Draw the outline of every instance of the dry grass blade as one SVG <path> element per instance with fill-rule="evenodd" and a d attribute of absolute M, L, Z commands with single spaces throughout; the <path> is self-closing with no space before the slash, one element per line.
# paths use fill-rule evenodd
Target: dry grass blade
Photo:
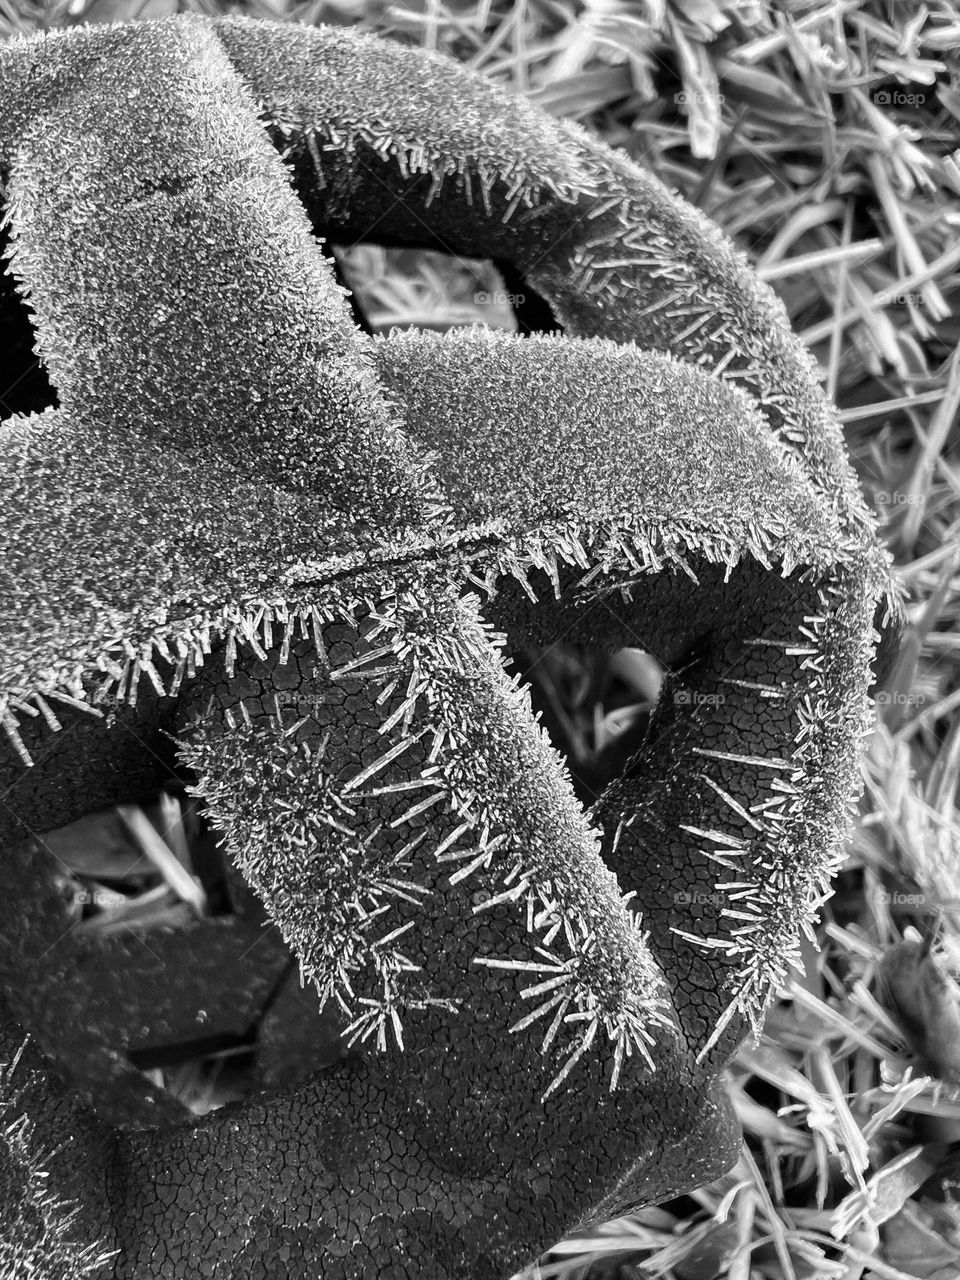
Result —
<path fill-rule="evenodd" d="M 206 896 L 202 887 L 186 868 L 139 807 L 131 805 L 118 805 L 115 810 L 144 854 L 160 872 L 168 886 L 200 916 L 205 912 Z"/>

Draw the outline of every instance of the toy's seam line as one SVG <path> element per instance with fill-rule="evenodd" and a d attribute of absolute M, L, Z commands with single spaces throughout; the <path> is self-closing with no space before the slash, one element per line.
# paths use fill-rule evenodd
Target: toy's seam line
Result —
<path fill-rule="evenodd" d="M 458 573 L 456 561 L 446 575 L 438 565 L 438 585 L 459 579 L 481 588 L 489 597 L 497 593 L 497 579 L 512 577 L 531 595 L 527 572 L 536 569 L 548 574 L 557 593 L 559 562 L 587 569 L 576 590 L 595 584 L 598 576 L 623 569 L 640 574 L 676 568 L 697 580 L 682 551 L 695 552 L 710 562 L 725 565 L 729 574 L 745 554 L 770 571 L 774 555 L 780 556 L 782 577 L 793 573 L 800 563 L 810 562 L 814 572 L 844 563 L 876 560 L 876 556 L 852 543 L 834 547 L 809 542 L 797 553 L 788 540 L 791 531 L 775 527 L 768 532 L 783 541 L 774 553 L 764 527 L 754 523 L 740 541 L 724 533 L 706 537 L 702 527 L 666 529 L 631 519 L 626 527 L 597 521 L 593 528 L 571 523 L 527 535 L 517 547 L 509 544 L 471 556 L 468 549 Z M 51 728 L 58 727 L 46 702 L 47 698 L 96 715 L 105 700 L 136 705 L 141 674 L 147 677 L 157 694 L 174 696 L 184 677 L 192 678 L 217 639 L 226 643 L 229 672 L 237 642 L 244 643 L 261 659 L 270 645 L 273 623 L 283 626 L 285 652 L 298 622 L 304 635 L 308 621 L 316 628 L 311 600 L 293 603 L 287 599 L 255 600 L 246 605 L 226 604 L 218 614 L 210 610 L 160 626 L 138 645 L 123 635 L 75 664 L 72 677 L 16 689 L 8 676 L 5 693 L 0 698 L 0 722 L 21 759 L 30 759 L 18 731 L 17 713 L 42 715 Z M 399 564 L 392 561 L 357 567 L 349 572 L 359 580 Z M 154 664 L 155 656 L 177 667 L 166 686 Z M 91 699 L 84 685 L 96 670 L 106 676 Z M 583 546 L 584 538 L 597 550 L 592 563 Z M 486 553 L 490 559 L 482 577 L 476 573 Z M 422 563 L 412 559 L 398 563 L 406 570 Z M 316 585 L 311 595 L 322 591 L 327 582 Z"/>

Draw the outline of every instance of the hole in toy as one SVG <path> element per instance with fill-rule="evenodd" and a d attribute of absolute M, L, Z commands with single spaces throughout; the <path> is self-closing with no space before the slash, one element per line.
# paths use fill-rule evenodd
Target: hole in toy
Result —
<path fill-rule="evenodd" d="M 193 1115 L 204 1115 L 232 1101 L 239 1101 L 253 1090 L 257 1048 L 255 1033 L 242 1036 L 222 1036 L 183 1044 L 160 1046 L 153 1049 L 134 1051 L 128 1055 L 132 1065 L 142 1072 L 154 1087 L 163 1091 L 183 1106 Z"/>
<path fill-rule="evenodd" d="M 295 189 L 314 232 L 335 260 L 348 251 L 367 246 L 441 263 L 485 265 L 489 283 L 477 286 L 476 292 L 499 295 L 513 319 L 507 324 L 494 322 L 492 307 L 503 308 L 503 302 L 479 304 L 488 314 L 435 323 L 435 316 L 417 326 L 447 329 L 456 324 L 482 322 L 524 333 L 562 331 L 549 303 L 533 289 L 516 263 L 519 256 L 535 263 L 543 256 L 516 227 L 517 193 L 511 181 L 497 181 L 481 201 L 479 176 L 475 171 L 446 182 L 439 194 L 432 176 L 426 172 L 403 173 L 394 158 L 358 140 L 347 156 L 341 143 L 319 132 L 291 139 L 287 133 L 272 130 L 273 142 L 289 169 Z M 534 243 L 554 246 L 568 231 L 562 213 L 540 209 L 535 231 L 525 228 Z M 356 300 L 352 304 L 356 322 L 368 332 L 372 331 Z M 335 261 L 339 281 L 351 287 L 347 272 Z"/>
<path fill-rule="evenodd" d="M 84 1098 L 110 1123 L 131 1128 L 185 1121 L 265 1088 L 296 1084 L 310 1074 L 343 1059 L 339 1019 L 332 1009 L 320 1010 L 314 988 L 300 989 L 298 965 L 259 901 L 227 859 L 199 801 L 187 795 L 184 778 L 153 797 L 88 814 L 34 841 L 11 849 L 7 891 L 17 923 L 0 948 L 4 978 L 14 1013 Z M 36 907 L 36 882 L 28 890 L 24 859 L 47 866 L 40 907 Z"/>
<path fill-rule="evenodd" d="M 519 675 L 528 686 L 534 711 L 540 713 L 540 722 L 555 748 L 564 756 L 576 796 L 587 810 L 598 800 L 607 786 L 620 774 L 645 741 L 652 709 L 659 695 L 664 671 L 655 658 L 640 649 L 624 649 L 611 653 L 571 644 L 558 643 L 513 651 L 507 670 Z"/>
<path fill-rule="evenodd" d="M 59 402 L 42 361 L 35 353 L 36 332 L 32 310 L 16 288 L 17 281 L 8 269 L 7 253 L 10 241 L 10 228 L 1 228 L 0 233 L 0 351 L 4 352 L 0 371 L 0 419 L 17 414 L 26 414 L 57 406 Z"/>
<path fill-rule="evenodd" d="M 131 928 L 173 927 L 195 917 L 233 914 L 224 860 L 216 836 L 210 830 L 197 803 L 184 794 L 165 790 L 151 803 L 140 805 L 123 804 L 85 816 L 44 836 L 44 843 L 63 869 L 74 892 L 73 903 L 79 914 L 75 929 L 104 936 Z"/>
<path fill-rule="evenodd" d="M 515 307 L 521 298 L 509 290 L 501 271 L 489 260 L 459 257 L 429 249 L 388 247 L 371 241 L 345 245 L 329 245 L 340 282 L 351 291 L 355 320 L 369 333 L 387 334 L 392 328 L 444 331 L 457 326 L 480 324 L 496 329 L 518 331 Z"/>

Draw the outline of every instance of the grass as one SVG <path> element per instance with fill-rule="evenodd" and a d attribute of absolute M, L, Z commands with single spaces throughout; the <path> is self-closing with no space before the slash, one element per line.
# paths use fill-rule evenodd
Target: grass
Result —
<path fill-rule="evenodd" d="M 742 1160 L 726 1178 L 688 1197 L 565 1243 L 523 1280 L 593 1277 L 758 1280 L 955 1280 L 960 1274 L 960 1061 L 960 831 L 956 805 L 960 752 L 960 328 L 956 313 L 960 266 L 960 7 L 935 0 L 921 8 L 896 0 L 760 1 L 502 0 L 318 0 L 239 4 L 138 0 L 0 0 L 0 35 L 88 20 L 161 16 L 181 9 L 353 25 L 447 53 L 606 138 L 704 210 L 734 238 L 781 297 L 841 410 L 851 457 L 908 590 L 910 627 L 899 661 L 879 692 L 876 729 L 864 745 L 864 793 L 847 857 L 801 976 L 782 992 L 758 1044 L 742 1050 L 727 1081 L 747 1137 Z M 618 655 L 614 671 L 587 654 L 533 654 L 534 688 L 559 744 L 588 777 L 640 723 L 656 687 L 656 672 L 635 654 Z M 337 250 L 373 325 L 512 324 L 489 267 L 364 246 Z"/>

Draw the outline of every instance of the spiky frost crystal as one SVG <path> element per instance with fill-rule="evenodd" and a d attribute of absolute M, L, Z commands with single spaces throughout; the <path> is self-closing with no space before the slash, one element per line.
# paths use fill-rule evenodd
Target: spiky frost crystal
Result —
<path fill-rule="evenodd" d="M 688 1189 L 731 1163 L 738 1139 L 717 1075 L 795 958 L 840 854 L 864 730 L 875 611 L 898 614 L 888 568 L 844 455 L 838 422 L 779 304 L 712 224 L 618 155 L 441 58 L 343 31 L 194 16 L 49 34 L 0 46 L 0 148 L 10 280 L 35 314 L 38 346 L 60 405 L 0 424 L 0 719 L 6 732 L 0 845 L 35 865 L 48 930 L 58 917 L 39 833 L 160 782 L 167 767 L 189 768 L 232 857 L 360 1055 L 341 1067 L 186 1127 L 122 1132 L 84 1110 L 32 1049 L 31 1090 L 10 1097 L 0 1227 L 9 1242 L 23 1238 L 23 1144 L 40 1124 L 53 1201 L 77 1201 L 69 1235 L 92 1276 L 503 1278 L 570 1226 Z M 509 262 L 550 305 L 565 334 L 521 338 L 476 331 L 370 339 L 355 329 L 315 234 L 434 245 Z M 501 647 L 561 639 L 655 652 L 669 671 L 645 749 L 585 814 L 523 691 L 505 675 Z M 4 1062 L 20 1051 L 20 977 L 10 950 L 2 952 Z"/>

